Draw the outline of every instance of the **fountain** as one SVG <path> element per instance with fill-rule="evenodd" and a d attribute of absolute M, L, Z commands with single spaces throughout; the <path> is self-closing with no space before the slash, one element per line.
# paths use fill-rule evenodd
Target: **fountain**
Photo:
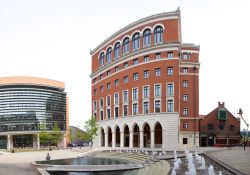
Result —
<path fill-rule="evenodd" d="M 174 161 L 177 161 L 177 154 L 175 149 L 174 152 Z"/>
<path fill-rule="evenodd" d="M 213 165 L 210 165 L 208 169 L 208 174 L 211 175 L 215 175 L 214 169 Z"/>
<path fill-rule="evenodd" d="M 206 168 L 205 164 L 206 164 L 204 157 L 202 157 L 201 160 L 201 164 L 202 164 L 200 168 L 201 169 L 205 169 Z"/>
<path fill-rule="evenodd" d="M 172 170 L 171 175 L 176 175 L 176 171 L 174 170 Z"/>
<path fill-rule="evenodd" d="M 179 162 L 177 160 L 175 163 L 174 161 L 174 165 L 173 169 L 179 169 Z"/>

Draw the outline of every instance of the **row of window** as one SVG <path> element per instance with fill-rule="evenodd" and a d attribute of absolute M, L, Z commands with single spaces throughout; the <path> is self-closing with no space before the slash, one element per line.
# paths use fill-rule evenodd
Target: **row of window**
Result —
<path fill-rule="evenodd" d="M 182 85 L 183 88 L 188 88 L 188 80 L 183 80 Z M 134 73 L 133 76 L 133 80 L 136 81 L 140 78 L 139 77 L 138 73 Z M 128 77 L 129 76 L 124 76 L 123 79 L 123 83 L 126 84 L 129 82 Z M 160 76 L 160 68 L 156 68 L 155 70 L 155 74 L 156 76 Z M 149 76 L 149 71 L 147 70 L 145 70 L 143 76 L 145 77 L 143 78 L 148 78 Z M 117 87 L 119 86 L 119 79 L 116 79 L 114 82 L 114 86 Z M 111 88 L 111 84 L 109 81 L 106 86 L 107 90 L 110 90 Z M 100 87 L 100 92 L 104 92 L 104 87 L 102 84 Z M 96 90 L 95 88 L 93 92 L 95 96 L 97 93 L 97 89 Z M 172 84 L 168 84 L 169 87 Z"/>
<path fill-rule="evenodd" d="M 154 89 L 154 98 L 161 97 L 162 93 L 162 89 L 161 84 L 155 84 Z M 143 99 L 150 99 L 150 87 L 151 86 L 147 85 L 143 87 Z M 172 83 L 168 83 L 167 86 L 167 95 L 170 96 L 174 96 L 174 84 Z M 139 93 L 138 88 L 133 88 L 132 91 L 132 101 L 138 101 L 139 99 Z M 128 103 L 129 101 L 129 94 L 128 90 L 124 90 L 123 92 L 122 101 L 124 103 Z M 119 93 L 117 92 L 118 93 L 114 93 L 114 105 L 118 105 L 119 103 Z M 110 95 L 106 97 L 106 106 L 110 106 L 111 104 L 111 97 Z M 188 94 L 183 94 L 183 101 L 188 101 Z M 102 101 L 100 101 L 100 108 L 103 108 L 103 101 L 101 98 Z M 94 103 L 94 110 L 97 110 L 97 107 Z"/>
<path fill-rule="evenodd" d="M 154 113 L 160 113 L 161 111 L 161 100 L 155 100 L 154 103 Z M 168 100 L 167 101 L 167 112 L 174 112 L 174 103 L 172 99 Z M 143 105 L 143 114 L 148 114 L 149 112 L 149 101 L 144 101 L 142 105 Z M 139 106 L 138 107 L 138 102 L 134 102 L 133 104 L 132 102 L 132 115 L 136 115 L 138 114 L 138 110 Z M 123 107 L 122 112 L 123 112 L 122 116 L 124 117 L 128 116 L 128 104 L 125 104 L 121 107 Z M 119 106 L 115 106 L 114 109 L 114 118 L 118 118 L 119 116 Z M 107 108 L 106 109 L 106 118 L 109 119 L 111 118 L 111 108 L 109 107 Z M 102 108 L 99 112 L 100 120 L 104 120 L 104 112 Z M 187 108 L 183 108 L 183 115 L 186 116 L 188 115 L 188 110 Z M 97 120 L 97 111 L 94 111 L 94 116 Z M 188 125 L 185 123 L 184 122 L 183 128 L 188 128 Z"/>
<path fill-rule="evenodd" d="M 116 42 L 115 46 L 114 47 L 114 59 L 118 59 L 119 58 L 121 54 L 120 55 L 121 48 L 122 50 L 122 54 L 124 55 L 129 53 L 130 51 L 130 41 L 129 37 L 126 37 L 122 42 L 122 48 L 120 42 Z M 161 44 L 163 40 L 163 29 L 161 26 L 157 26 L 154 30 L 154 44 Z M 151 31 L 150 29 L 146 29 L 143 33 L 142 35 L 143 41 L 143 47 L 149 47 L 151 44 Z M 136 50 L 138 50 L 140 47 L 140 39 L 141 37 L 139 31 L 132 36 L 132 47 L 133 51 Z M 106 52 L 106 62 L 107 64 L 111 62 L 112 60 L 112 49 L 113 48 L 109 47 Z M 104 66 L 105 58 L 104 52 L 102 52 L 99 57 L 99 63 L 100 67 Z"/>
<path fill-rule="evenodd" d="M 210 130 L 214 130 L 215 129 L 214 124 L 211 124 L 211 123 L 207 125 L 207 129 Z M 225 126 L 226 125 L 220 124 L 219 123 L 218 127 L 220 130 L 224 130 Z M 228 126 L 229 130 L 234 131 L 235 130 L 235 126 L 234 125 L 230 125 Z"/>
<path fill-rule="evenodd" d="M 155 100 L 154 103 L 154 113 L 160 113 L 161 111 L 161 100 Z M 170 100 L 167 100 L 167 111 L 170 112 L 174 112 L 174 102 L 171 98 Z M 139 104 L 138 102 L 134 102 L 133 104 L 132 102 L 132 115 L 136 115 L 138 114 Z M 143 114 L 148 114 L 149 112 L 149 101 L 144 101 L 142 105 L 143 105 Z M 122 107 L 123 107 L 123 117 L 129 116 L 128 115 L 128 106 L 130 106 L 126 103 L 124 103 Z M 119 116 L 119 106 L 114 105 L 114 118 L 118 118 Z M 106 109 L 106 118 L 109 119 L 111 118 L 111 109 L 112 108 L 108 107 Z M 104 114 L 103 109 L 100 109 L 99 113 L 100 117 L 100 120 L 104 120 Z M 96 119 L 97 115 L 97 111 L 94 111 L 94 116 Z"/>
<path fill-rule="evenodd" d="M 173 58 L 173 52 L 171 51 L 169 52 L 167 52 L 167 58 L 169 59 Z M 133 59 L 132 65 L 137 65 L 139 62 L 138 58 L 134 58 L 136 59 Z M 161 59 L 161 53 L 156 53 L 155 55 L 155 59 Z M 114 71 L 112 71 L 113 72 L 117 72 L 119 71 L 121 66 L 116 66 L 115 68 L 114 66 Z M 148 62 L 150 59 L 148 55 L 144 56 L 144 62 Z M 124 69 L 128 67 L 129 65 L 128 61 L 127 63 L 126 61 L 124 64 L 123 62 L 123 67 Z M 188 70 L 188 68 L 183 68 L 183 73 L 187 74 Z M 106 72 L 106 76 L 112 75 L 111 74 L 111 70 L 111 69 Z M 100 80 L 104 78 L 104 74 L 101 74 L 99 77 Z M 97 77 L 95 78 L 94 78 L 93 82 L 95 83 L 97 81 Z"/>

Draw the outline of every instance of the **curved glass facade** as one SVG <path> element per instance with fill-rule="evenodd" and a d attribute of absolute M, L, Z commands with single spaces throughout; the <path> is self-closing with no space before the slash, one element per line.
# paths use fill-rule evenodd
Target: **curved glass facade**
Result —
<path fill-rule="evenodd" d="M 60 127 L 62 131 L 66 131 L 66 93 L 62 89 L 50 87 L 35 85 L 8 85 L 4 86 L 0 86 L 0 132 L 25 131 L 39 131 L 40 124 L 44 123 L 46 126 L 46 130 L 52 130 L 55 123 Z"/>

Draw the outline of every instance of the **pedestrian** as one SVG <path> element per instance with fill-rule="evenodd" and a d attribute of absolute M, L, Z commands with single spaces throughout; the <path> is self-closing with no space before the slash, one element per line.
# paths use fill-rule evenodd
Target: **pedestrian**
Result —
<path fill-rule="evenodd" d="M 47 153 L 46 160 L 50 160 L 50 157 L 49 153 Z"/>
<path fill-rule="evenodd" d="M 228 145 L 228 150 L 232 149 L 230 142 Z"/>

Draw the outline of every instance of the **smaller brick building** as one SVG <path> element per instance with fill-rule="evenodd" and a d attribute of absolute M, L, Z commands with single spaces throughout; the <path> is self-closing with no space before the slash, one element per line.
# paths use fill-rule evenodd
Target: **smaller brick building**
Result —
<path fill-rule="evenodd" d="M 222 103 L 218 102 L 218 107 L 216 108 L 206 116 L 202 116 L 200 120 L 200 146 L 214 146 L 215 144 L 222 145 L 226 145 L 230 144 L 232 145 L 241 143 L 240 142 L 240 118 L 238 118 L 234 116 L 225 108 L 225 104 L 224 102 Z"/>

